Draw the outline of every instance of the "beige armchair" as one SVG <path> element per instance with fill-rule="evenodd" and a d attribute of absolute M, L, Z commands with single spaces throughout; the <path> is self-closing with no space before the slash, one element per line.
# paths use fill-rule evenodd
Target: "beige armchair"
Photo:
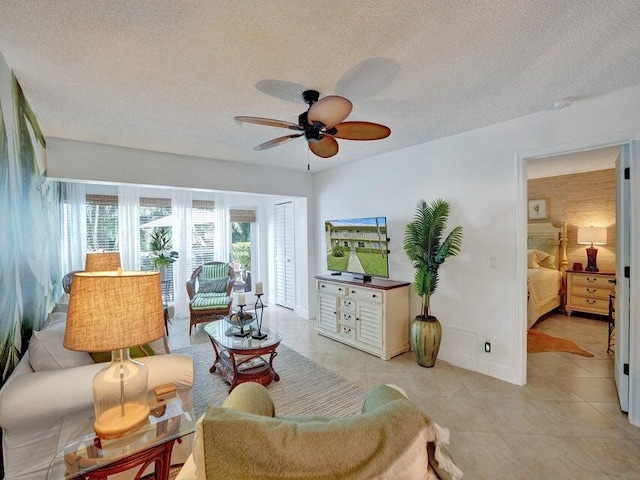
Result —
<path fill-rule="evenodd" d="M 189 334 L 191 334 L 193 326 L 199 323 L 208 322 L 220 319 L 230 314 L 232 302 L 231 293 L 233 285 L 233 269 L 225 262 L 208 262 L 196 268 L 187 282 L 186 286 L 189 299 L 190 321 Z"/>
<path fill-rule="evenodd" d="M 445 445 L 448 441 L 448 431 L 433 422 L 396 387 L 382 385 L 367 393 L 361 415 L 334 418 L 313 416 L 303 417 L 277 417 L 269 391 L 259 383 L 247 382 L 237 386 L 221 407 L 211 406 L 197 423 L 193 452 L 175 480 L 199 479 L 272 480 L 283 478 L 291 480 L 368 479 L 376 478 L 409 480 L 413 479 L 458 480 L 463 475 L 446 451 Z"/>

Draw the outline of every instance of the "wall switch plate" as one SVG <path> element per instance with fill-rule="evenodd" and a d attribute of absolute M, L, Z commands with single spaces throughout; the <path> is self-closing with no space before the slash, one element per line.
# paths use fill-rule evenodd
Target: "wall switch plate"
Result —
<path fill-rule="evenodd" d="M 491 342 L 490 340 L 486 340 L 484 346 L 484 351 L 487 353 L 491 353 Z"/>
<path fill-rule="evenodd" d="M 495 269 L 497 264 L 497 260 L 495 256 L 490 256 L 489 259 L 489 265 L 491 269 Z"/>

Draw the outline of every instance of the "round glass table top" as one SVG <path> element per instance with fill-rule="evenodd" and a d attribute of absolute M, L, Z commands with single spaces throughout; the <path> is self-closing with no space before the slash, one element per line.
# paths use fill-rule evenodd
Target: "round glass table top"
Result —
<path fill-rule="evenodd" d="M 204 329 L 211 339 L 223 348 L 237 350 L 248 350 L 266 348 L 277 344 L 282 341 L 282 335 L 277 331 L 263 326 L 261 330 L 261 334 L 266 334 L 266 338 L 260 339 L 254 338 L 258 333 L 257 323 L 254 321 L 241 327 L 233 323 L 228 322 L 226 316 L 225 319 L 211 322 L 205 325 Z M 243 331 L 246 336 L 241 336 Z"/>

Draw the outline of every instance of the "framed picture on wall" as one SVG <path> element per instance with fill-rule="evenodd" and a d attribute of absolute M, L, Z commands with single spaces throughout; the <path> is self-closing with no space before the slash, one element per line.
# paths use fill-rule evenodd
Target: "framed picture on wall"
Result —
<path fill-rule="evenodd" d="M 541 219 L 548 219 L 547 199 L 534 199 L 528 201 L 528 219 L 532 220 Z"/>

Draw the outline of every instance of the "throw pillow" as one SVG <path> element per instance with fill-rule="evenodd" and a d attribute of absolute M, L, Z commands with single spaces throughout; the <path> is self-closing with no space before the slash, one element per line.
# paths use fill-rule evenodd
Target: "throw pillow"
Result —
<path fill-rule="evenodd" d="M 153 356 L 154 352 L 152 348 L 147 344 L 144 345 L 131 347 L 129 350 L 131 358 L 139 358 L 149 356 Z M 111 361 L 111 352 L 110 351 L 106 352 L 95 352 L 89 353 L 95 363 L 107 362 Z"/>
<path fill-rule="evenodd" d="M 527 268 L 540 268 L 539 263 L 543 260 L 549 256 L 549 254 L 540 250 L 534 249 L 529 249 L 528 251 L 527 264 Z"/>
<path fill-rule="evenodd" d="M 228 277 L 222 277 L 218 278 L 200 278 L 198 282 L 198 294 L 203 293 L 224 293 L 227 289 Z"/>
<path fill-rule="evenodd" d="M 73 351 L 65 348 L 63 344 L 66 322 L 58 322 L 52 324 L 42 330 L 34 332 L 30 341 L 28 349 L 30 365 L 35 372 L 62 369 L 85 365 L 89 365 L 93 363 L 90 355 L 86 352 Z"/>

